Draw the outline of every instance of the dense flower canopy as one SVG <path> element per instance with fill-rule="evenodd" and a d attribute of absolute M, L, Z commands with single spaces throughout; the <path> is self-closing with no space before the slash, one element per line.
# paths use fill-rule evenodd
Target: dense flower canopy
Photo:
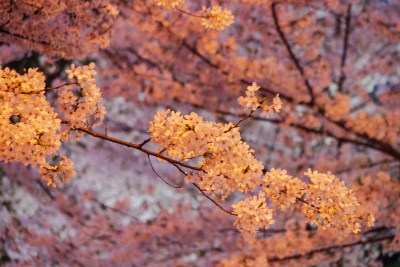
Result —
<path fill-rule="evenodd" d="M 290 0 L 194 1 L 190 0 L 12 1 L 0 0 L 0 218 L 0 265 L 21 266 L 301 266 L 334 264 L 348 266 L 380 266 L 385 262 L 394 262 L 400 258 L 400 140 L 400 103 L 399 78 L 400 2 L 388 0 Z"/>

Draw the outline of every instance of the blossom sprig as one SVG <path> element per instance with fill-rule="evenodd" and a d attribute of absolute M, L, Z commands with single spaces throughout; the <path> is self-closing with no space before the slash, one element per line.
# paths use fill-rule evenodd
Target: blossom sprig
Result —
<path fill-rule="evenodd" d="M 58 100 L 60 104 L 59 112 L 60 112 L 68 123 L 68 129 L 64 132 L 68 135 L 71 129 L 83 126 L 88 126 L 95 127 L 101 124 L 105 114 L 105 110 L 104 106 L 101 102 L 102 99 L 100 90 L 96 85 L 96 81 L 94 77 L 96 75 L 95 66 L 93 62 L 88 65 L 82 67 L 80 66 L 76 67 L 73 63 L 71 66 L 71 70 L 67 70 L 69 79 L 72 79 L 76 82 L 77 86 L 70 85 L 64 87 L 63 91 L 59 94 Z"/>
<path fill-rule="evenodd" d="M 210 8 L 207 8 L 203 6 L 202 10 L 206 18 L 202 18 L 202 24 L 206 29 L 210 29 L 223 30 L 230 26 L 230 25 L 234 23 L 234 17 L 231 12 L 231 11 L 224 9 L 223 10 L 221 6 L 214 6 Z"/>
<path fill-rule="evenodd" d="M 268 105 L 264 103 L 268 98 L 261 99 L 256 96 L 256 92 L 261 88 L 254 82 L 253 81 L 252 85 L 247 87 L 246 96 L 246 97 L 241 96 L 237 99 L 241 107 L 246 110 L 251 109 L 252 113 L 253 112 L 259 108 L 263 109 L 263 113 L 266 118 L 269 118 L 269 116 L 280 111 L 282 104 L 278 94 L 274 97 L 272 103 Z"/>
<path fill-rule="evenodd" d="M 265 192 L 261 192 L 256 196 L 249 197 L 232 206 L 234 209 L 234 213 L 237 214 L 237 218 L 234 224 L 238 230 L 243 234 L 245 238 L 249 240 L 255 237 L 257 231 L 262 228 L 268 229 L 270 224 L 274 224 L 274 220 L 272 218 L 272 209 L 269 208 L 266 203 Z"/>
<path fill-rule="evenodd" d="M 240 96 L 238 99 L 238 101 L 242 108 L 246 109 L 250 109 L 249 108 L 253 111 L 257 109 L 261 104 L 260 105 L 260 100 L 257 98 L 256 93 L 260 88 L 254 81 L 252 84 L 252 85 L 247 87 L 246 96 L 247 97 Z"/>
<path fill-rule="evenodd" d="M 76 174 L 74 170 L 73 169 L 73 163 L 70 159 L 63 155 L 59 155 L 61 156 L 61 160 L 58 165 L 54 166 L 49 165 L 51 164 L 46 163 L 40 166 L 39 169 L 39 173 L 41 174 L 42 178 L 43 179 L 47 181 L 47 185 L 51 185 L 55 188 L 57 184 L 61 184 L 67 182 Z"/>
<path fill-rule="evenodd" d="M 304 174 L 311 178 L 311 183 L 306 183 L 297 178 L 293 178 L 286 174 L 286 170 L 273 169 L 266 173 L 263 179 L 263 189 L 268 197 L 279 205 L 283 210 L 298 201 L 303 202 L 303 212 L 305 216 L 310 222 L 322 226 L 323 230 L 329 227 L 340 230 L 344 234 L 352 232 L 355 233 L 361 231 L 361 222 L 365 221 L 368 226 L 372 226 L 374 219 L 372 214 L 366 215 L 357 213 L 359 204 L 353 192 L 346 187 L 343 181 L 339 181 L 336 177 L 328 172 L 327 174 L 309 170 Z"/>
<path fill-rule="evenodd" d="M 306 183 L 297 178 L 293 178 L 287 174 L 287 170 L 276 169 L 272 168 L 271 171 L 267 172 L 263 178 L 263 189 L 266 193 L 269 198 L 274 201 L 283 209 L 287 208 L 292 204 L 296 202 L 304 193 L 304 188 L 306 188 Z"/>
<path fill-rule="evenodd" d="M 305 199 L 307 203 L 303 205 L 303 212 L 307 218 L 311 220 L 311 222 L 322 226 L 323 229 L 330 226 L 330 227 L 341 230 L 346 233 L 352 232 L 357 233 L 361 231 L 361 221 L 367 221 L 369 225 L 373 219 L 373 215 L 371 214 L 367 216 L 357 213 L 357 207 L 360 205 L 353 192 L 346 187 L 343 181 L 339 181 L 336 177 L 328 172 L 327 174 L 316 171 L 311 171 L 310 169 L 304 174 L 310 177 L 311 181 L 305 193 L 306 194 Z"/>
<path fill-rule="evenodd" d="M 247 144 L 241 140 L 239 129 L 231 123 L 225 124 L 204 121 L 203 118 L 194 113 L 183 116 L 178 112 L 169 110 L 158 112 L 151 123 L 149 130 L 152 142 L 164 148 L 167 155 L 177 159 L 184 160 L 195 158 L 201 158 L 199 165 L 202 171 L 185 180 L 198 184 L 205 192 L 214 195 L 218 195 L 222 200 L 232 192 L 237 190 L 243 192 L 251 191 L 261 183 L 261 179 L 263 166 L 261 162 L 255 159 L 253 152 Z"/>

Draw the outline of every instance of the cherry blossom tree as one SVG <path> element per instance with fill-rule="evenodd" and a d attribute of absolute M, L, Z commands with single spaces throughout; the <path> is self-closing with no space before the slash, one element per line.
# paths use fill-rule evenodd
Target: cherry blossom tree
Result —
<path fill-rule="evenodd" d="M 399 72 L 400 2 L 388 0 L 260 0 L 216 1 L 166 0 L 38 1 L 0 0 L 0 158 L 1 162 L 0 211 L 0 263 L 9 266 L 305 266 L 313 265 L 378 266 L 399 261 L 400 252 L 400 109 Z"/>

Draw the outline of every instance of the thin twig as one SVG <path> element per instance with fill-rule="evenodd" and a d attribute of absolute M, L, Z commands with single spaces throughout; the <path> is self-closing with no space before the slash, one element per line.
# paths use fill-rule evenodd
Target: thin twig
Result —
<path fill-rule="evenodd" d="M 151 138 L 149 138 L 143 141 L 143 142 L 139 144 L 140 149 L 141 148 L 147 143 L 151 141 Z"/>
<path fill-rule="evenodd" d="M 187 15 L 188 15 L 199 18 L 203 18 L 207 19 L 209 17 L 205 16 L 197 15 L 186 11 L 179 8 L 175 8 L 176 10 Z"/>
<path fill-rule="evenodd" d="M 205 193 L 204 192 L 196 183 L 193 183 L 193 184 L 201 193 L 202 194 L 216 205 L 222 210 L 227 213 L 231 215 L 238 216 L 232 211 L 230 211 L 225 209 L 213 199 L 210 197 Z"/>
<path fill-rule="evenodd" d="M 154 168 L 151 161 L 150 157 L 151 156 L 147 154 L 148 160 L 153 171 L 163 182 L 171 187 L 172 187 L 176 189 L 182 188 L 182 186 L 175 186 L 169 183 L 158 174 Z"/>
<path fill-rule="evenodd" d="M 229 129 L 224 132 L 225 133 L 226 133 L 233 129 L 234 128 L 235 128 L 239 127 L 240 123 L 241 123 L 246 120 L 254 116 L 254 114 L 257 109 L 252 109 L 250 113 L 248 114 L 243 118 L 238 121 L 235 125 L 230 127 Z M 259 101 L 260 106 L 261 105 L 269 98 L 264 98 L 263 100 Z"/>
<path fill-rule="evenodd" d="M 305 204 L 317 209 L 319 209 L 319 208 L 312 204 L 309 204 L 305 199 L 301 198 L 296 198 L 296 200 L 297 200 L 304 203 Z"/>
<path fill-rule="evenodd" d="M 176 167 L 182 174 L 186 176 L 188 174 L 182 170 L 179 166 L 173 163 L 171 164 Z"/>
<path fill-rule="evenodd" d="M 235 128 L 239 127 L 239 124 L 249 118 L 253 117 L 253 115 L 255 111 L 256 110 L 252 110 L 247 116 L 241 119 L 233 126 L 232 126 L 223 133 L 226 133 Z"/>
<path fill-rule="evenodd" d="M 79 83 L 77 82 L 69 82 L 65 83 L 61 85 L 55 87 L 47 88 L 43 89 L 47 91 L 48 90 L 52 90 L 56 89 L 69 85 L 75 85 Z"/>
<path fill-rule="evenodd" d="M 203 191 L 197 184 L 193 183 L 194 186 L 207 198 L 211 201 L 222 210 L 227 213 L 233 215 L 237 215 L 235 214 L 231 211 L 229 211 L 225 209 L 215 201 L 203 192 Z M 178 165 L 174 164 L 173 164 L 178 170 L 186 176 L 187 175 L 189 175 L 181 169 Z"/>

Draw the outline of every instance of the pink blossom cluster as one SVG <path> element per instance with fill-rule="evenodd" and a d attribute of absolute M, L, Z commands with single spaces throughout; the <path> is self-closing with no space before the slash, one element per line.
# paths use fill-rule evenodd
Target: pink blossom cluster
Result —
<path fill-rule="evenodd" d="M 241 96 L 237 99 L 242 108 L 246 110 L 250 108 L 253 112 L 254 111 L 258 108 L 259 108 L 263 109 L 263 113 L 266 118 L 269 118 L 269 116 L 280 111 L 281 107 L 282 107 L 282 103 L 279 97 L 279 94 L 274 97 L 271 105 L 262 104 L 268 99 L 260 99 L 256 96 L 256 92 L 261 88 L 254 82 L 253 81 L 252 85 L 247 87 L 246 96 L 246 97 Z"/>
<path fill-rule="evenodd" d="M 298 201 L 303 202 L 303 212 L 305 216 L 310 222 L 322 226 L 323 230 L 330 226 L 340 230 L 344 233 L 352 232 L 356 233 L 361 231 L 361 221 L 366 221 L 369 227 L 373 225 L 374 218 L 373 214 L 365 215 L 359 212 L 359 204 L 354 193 L 345 186 L 343 181 L 339 181 L 336 177 L 328 172 L 327 174 L 309 170 L 304 174 L 310 177 L 311 183 L 306 183 L 297 178 L 293 178 L 286 174 L 286 170 L 274 169 L 266 173 L 263 179 L 263 189 L 271 200 L 275 202 L 283 209 Z"/>
<path fill-rule="evenodd" d="M 264 192 L 261 192 L 256 196 L 249 197 L 232 206 L 234 209 L 234 213 L 238 216 L 234 224 L 236 227 L 242 234 L 245 239 L 249 241 L 254 239 L 256 231 L 261 228 L 268 229 L 269 225 L 274 223 L 274 220 L 272 220 L 272 210 L 267 206 Z"/>
<path fill-rule="evenodd" d="M 366 216 L 358 213 L 358 207 L 360 205 L 356 198 L 354 193 L 346 187 L 343 181 L 339 181 L 336 177 L 329 172 L 326 174 L 315 171 L 311 171 L 310 169 L 304 174 L 310 177 L 311 181 L 305 193 L 306 194 L 305 199 L 306 202 L 303 206 L 303 211 L 305 215 L 311 222 L 322 226 L 323 229 L 330 226 L 331 227 L 340 230 L 344 233 L 357 233 L 361 231 L 360 221 L 364 220 L 368 221 L 368 225 L 372 225 L 373 219 L 373 214 Z"/>
<path fill-rule="evenodd" d="M 39 172 L 44 180 L 48 181 L 48 185 L 52 184 L 55 188 L 56 184 L 59 184 L 65 183 L 67 182 L 76 174 L 73 168 L 73 163 L 70 159 L 63 155 L 61 155 L 61 160 L 58 165 L 54 166 L 49 165 L 51 164 L 46 163 L 40 166 L 39 168 Z"/>
<path fill-rule="evenodd" d="M 194 176 L 189 176 L 186 180 L 190 182 L 196 182 L 203 190 L 214 195 L 219 195 L 222 199 L 228 196 L 232 192 L 237 190 L 243 192 L 251 191 L 256 187 L 260 185 L 263 166 L 260 161 L 255 159 L 247 143 L 241 141 L 239 129 L 231 123 L 225 124 L 203 121 L 203 118 L 194 113 L 183 116 L 178 112 L 168 110 L 158 112 L 150 124 L 149 132 L 151 133 L 152 142 L 166 149 L 166 154 L 174 158 L 182 160 L 187 160 L 200 157 L 203 159 L 198 163 L 202 170 Z"/>
<path fill-rule="evenodd" d="M 221 6 L 212 6 L 211 8 L 207 8 L 203 6 L 202 10 L 206 17 L 202 19 L 202 24 L 206 29 L 210 29 L 223 30 L 230 26 L 230 25 L 234 23 L 234 17 L 231 12 L 231 11 L 224 9 L 223 10 Z"/>
<path fill-rule="evenodd" d="M 76 86 L 71 85 L 65 86 L 63 90 L 59 95 L 58 101 L 60 104 L 59 110 L 68 122 L 68 130 L 65 131 L 66 135 L 70 133 L 71 129 L 82 127 L 89 127 L 87 126 L 95 127 L 101 124 L 105 114 L 105 108 L 101 101 L 101 94 L 100 90 L 96 85 L 96 81 L 94 77 L 96 74 L 94 62 L 82 67 L 81 66 L 75 67 L 74 63 L 71 66 L 71 70 L 67 70 L 69 79 L 75 80 Z"/>
<path fill-rule="evenodd" d="M 246 93 L 246 97 L 240 96 L 238 99 L 238 101 L 242 108 L 248 109 L 255 110 L 261 105 L 260 102 L 260 101 L 256 95 L 256 92 L 261 88 L 254 82 L 253 81 L 252 85 L 247 87 Z"/>
<path fill-rule="evenodd" d="M 50 163 L 48 159 L 57 155 L 61 145 L 61 141 L 67 136 L 72 128 L 87 125 L 88 121 L 91 116 L 96 120 L 93 126 L 98 125 L 102 121 L 105 111 L 104 106 L 100 103 L 101 97 L 99 89 L 95 84 L 94 63 L 90 65 L 76 68 L 73 64 L 72 70 L 68 71 L 70 78 L 75 78 L 75 83 L 79 85 L 79 97 L 75 96 L 71 90 L 71 86 L 67 86 L 61 93 L 59 98 L 61 114 L 65 116 L 69 127 L 63 130 L 61 126 L 61 120 L 45 96 L 45 76 L 36 69 L 29 69 L 27 73 L 20 75 L 14 70 L 0 68 L 0 101 L 1 105 L 0 112 L 0 160 L 6 162 L 21 162 L 26 165 L 39 166 L 39 171 L 43 179 L 54 186 L 59 183 L 66 182 L 74 175 L 73 164 L 67 157 L 60 155 L 61 161 L 55 165 Z"/>
<path fill-rule="evenodd" d="M 59 149 L 61 144 L 60 139 L 61 124 L 53 108 L 47 100 L 44 94 L 45 83 L 43 74 L 34 69 L 29 69 L 27 74 L 19 75 L 16 71 L 5 68 L 3 71 L 0 67 L 0 160 L 7 162 L 19 161 L 27 165 L 38 165 L 46 163 L 46 157 L 55 155 Z"/>
<path fill-rule="evenodd" d="M 304 191 L 307 187 L 305 183 L 298 178 L 293 178 L 287 174 L 287 170 L 276 169 L 272 168 L 268 173 L 267 171 L 263 178 L 263 189 L 266 193 L 266 194 L 272 201 L 277 202 L 282 209 L 284 209 L 288 207 L 304 195 Z"/>
<path fill-rule="evenodd" d="M 7 162 L 11 162 L 15 161 L 34 166 L 39 165 L 39 169 L 43 179 L 54 186 L 57 182 L 56 176 L 59 174 L 63 182 L 74 176 L 73 165 L 65 156 L 61 156 L 64 160 L 57 166 L 51 166 L 47 159 L 57 154 L 61 144 L 61 121 L 57 116 L 44 94 L 45 90 L 45 77 L 35 69 L 29 69 L 26 74 L 20 75 L 13 70 L 5 69 L 0 69 L 0 100 L 1 105 L 0 112 L 0 160 Z"/>

